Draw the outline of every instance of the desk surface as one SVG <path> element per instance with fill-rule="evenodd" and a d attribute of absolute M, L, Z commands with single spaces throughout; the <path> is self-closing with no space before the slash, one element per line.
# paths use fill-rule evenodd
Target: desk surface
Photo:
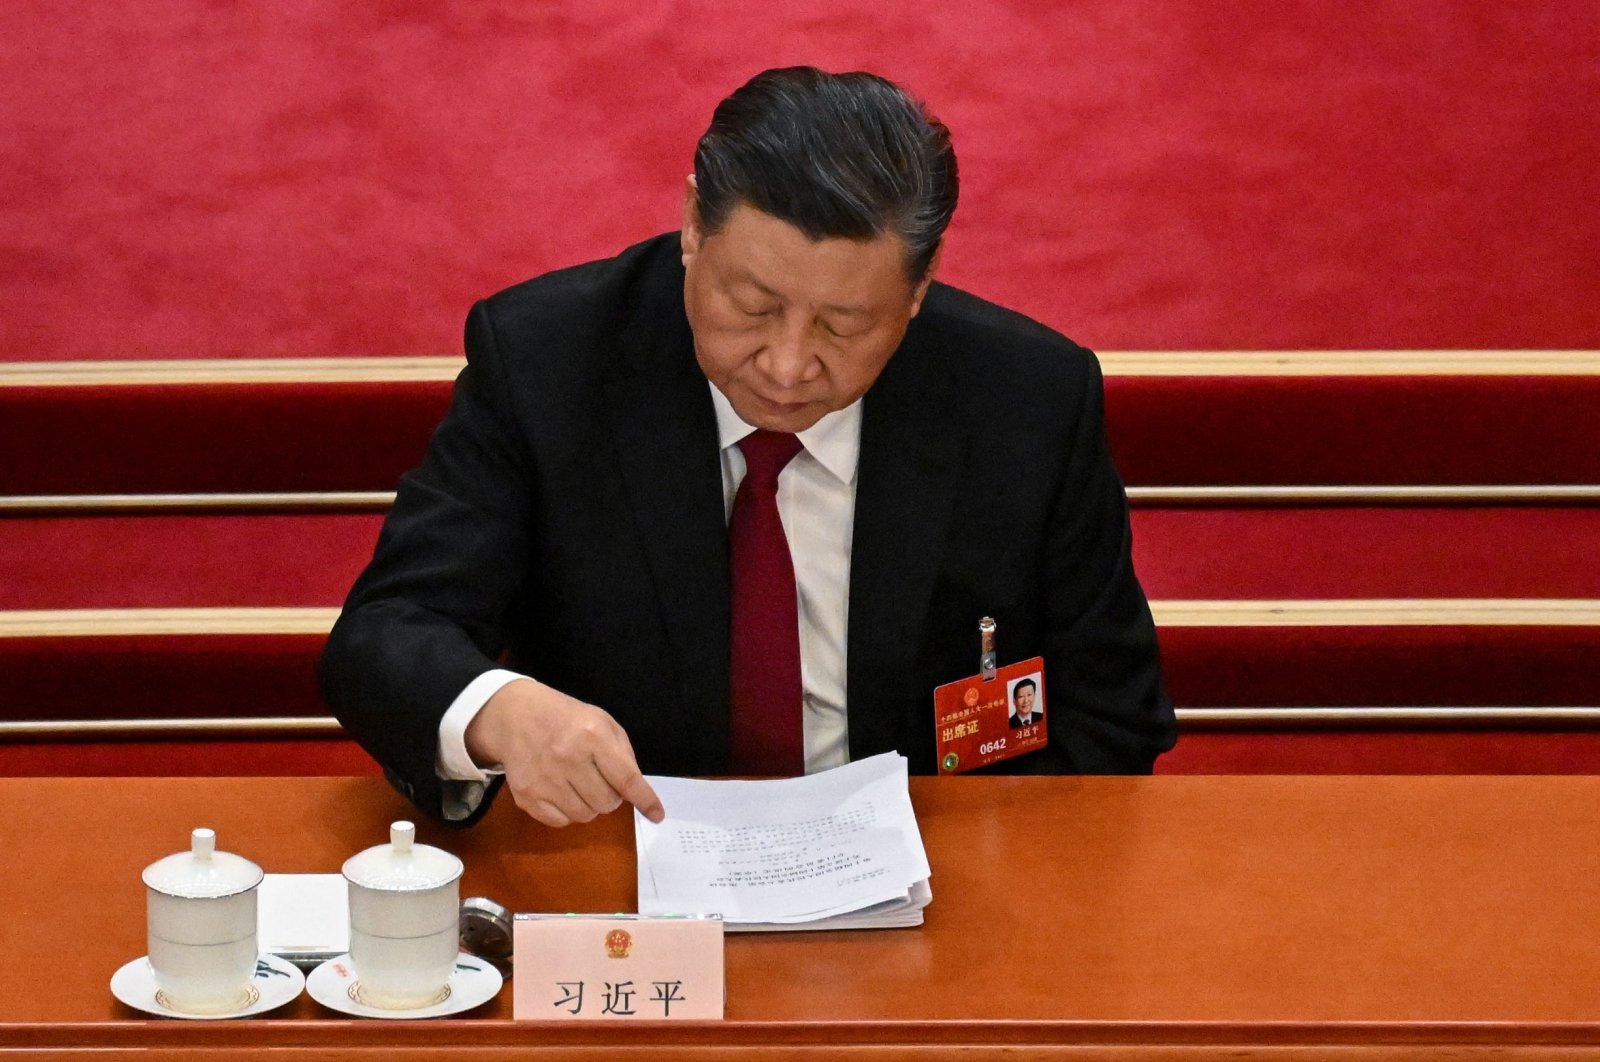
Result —
<path fill-rule="evenodd" d="M 357 1022 L 331 1014 L 305 996 L 272 1016 L 233 1024 L 149 1020 L 116 1002 L 106 986 L 113 970 L 144 951 L 143 865 L 184 845 L 192 826 L 216 827 L 220 844 L 276 872 L 334 872 L 349 854 L 385 839 L 387 822 L 412 812 L 378 779 L 0 779 L 0 911 L 0 1045 L 150 1047 L 175 1057 L 204 1044 L 244 1052 L 264 1046 L 300 1047 L 322 1059 L 385 1047 L 385 1062 L 436 1054 L 440 1043 L 458 1043 L 476 1059 L 644 1050 L 659 1058 L 711 1043 L 786 1056 L 877 1045 L 907 1053 L 1004 1046 L 1121 1047 L 1137 1057 L 1167 1057 L 1205 1046 L 1229 1053 L 1334 1047 L 1407 1056 L 1425 1045 L 1517 1045 L 1540 1057 L 1593 1057 L 1600 1034 L 1600 777 L 1175 777 L 1148 778 L 914 778 L 912 792 L 933 869 L 934 900 L 921 929 L 729 936 L 727 1022 L 715 1027 L 511 1024 L 509 990 L 468 1018 L 432 1023 Z M 506 799 L 468 832 L 421 824 L 421 837 L 464 858 L 463 895 L 488 895 L 517 910 L 633 910 L 632 822 L 624 813 L 558 832 L 533 824 Z"/>

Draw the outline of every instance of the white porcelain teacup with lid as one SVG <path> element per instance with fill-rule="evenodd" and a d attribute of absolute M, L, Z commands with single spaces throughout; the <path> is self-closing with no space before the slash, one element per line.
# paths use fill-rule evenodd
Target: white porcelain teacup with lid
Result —
<path fill-rule="evenodd" d="M 225 1013 L 248 1005 L 257 961 L 257 887 L 264 876 L 260 866 L 240 856 L 215 850 L 216 833 L 207 827 L 192 830 L 190 851 L 170 855 L 146 867 L 141 876 L 147 888 L 147 932 L 148 956 L 160 1001 L 174 1009 L 194 1013 Z"/>
<path fill-rule="evenodd" d="M 459 858 L 438 848 L 415 843 L 415 825 L 400 820 L 391 825 L 390 843 L 367 849 L 348 859 L 341 869 L 349 890 L 351 960 L 357 979 L 355 991 L 363 1003 L 387 1009 L 412 1009 L 435 1003 L 444 996 L 459 953 L 459 882 L 464 866 Z"/>

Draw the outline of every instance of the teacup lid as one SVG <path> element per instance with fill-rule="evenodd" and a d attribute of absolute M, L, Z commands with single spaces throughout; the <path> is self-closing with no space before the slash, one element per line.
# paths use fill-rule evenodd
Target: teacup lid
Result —
<path fill-rule="evenodd" d="M 211 828 L 196 828 L 191 835 L 191 849 L 165 857 L 143 869 L 142 878 L 147 886 L 161 893 L 182 898 L 220 898 L 245 892 L 256 887 L 263 879 L 263 871 L 258 865 L 238 855 L 215 850 L 216 834 Z"/>
<path fill-rule="evenodd" d="M 447 885 L 461 876 L 464 866 L 459 858 L 436 847 L 415 843 L 415 825 L 408 821 L 398 821 L 391 824 L 390 843 L 369 848 L 349 858 L 342 867 L 343 876 L 352 884 L 370 889 L 395 892 L 422 891 Z"/>

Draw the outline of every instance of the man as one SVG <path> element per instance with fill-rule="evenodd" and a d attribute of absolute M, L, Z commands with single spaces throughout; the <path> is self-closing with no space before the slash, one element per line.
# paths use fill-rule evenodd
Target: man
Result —
<path fill-rule="evenodd" d="M 996 768 L 1023 772 L 1145 772 L 1175 738 L 1148 607 L 1132 571 L 1125 496 L 1105 450 L 1100 377 L 1093 356 L 1039 324 L 933 281 L 943 234 L 957 201 L 956 162 L 947 131 L 897 86 L 874 76 L 791 69 L 762 73 L 718 106 L 685 190 L 683 232 L 646 241 L 611 259 L 545 275 L 475 305 L 465 331 L 468 364 L 423 464 L 404 478 L 371 563 L 354 587 L 321 661 L 322 690 L 343 723 L 422 809 L 460 823 L 480 816 L 502 782 L 530 815 L 552 826 L 587 820 L 628 802 L 655 819 L 663 810 L 641 772 L 688 775 L 801 773 L 898 748 L 921 774 L 935 770 L 932 689 L 977 669 L 979 617 L 996 617 L 1003 657 L 1043 656 L 1057 701 L 1047 747 Z"/>
<path fill-rule="evenodd" d="M 1037 692 L 1037 683 L 1031 678 L 1023 678 L 1016 683 L 1012 691 L 1012 713 L 1009 726 L 1014 729 L 1033 725 L 1042 715 L 1042 706 L 1037 714 L 1035 708 Z"/>

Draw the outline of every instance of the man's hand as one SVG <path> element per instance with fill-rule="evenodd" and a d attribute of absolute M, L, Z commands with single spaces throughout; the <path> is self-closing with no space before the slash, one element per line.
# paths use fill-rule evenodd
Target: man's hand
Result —
<path fill-rule="evenodd" d="M 467 750 L 477 764 L 501 764 L 516 804 L 537 820 L 554 828 L 587 821 L 629 802 L 654 823 L 665 817 L 660 800 L 641 774 L 626 732 L 608 713 L 528 678 L 510 682 L 491 697 L 469 725 L 465 734 Z"/>

